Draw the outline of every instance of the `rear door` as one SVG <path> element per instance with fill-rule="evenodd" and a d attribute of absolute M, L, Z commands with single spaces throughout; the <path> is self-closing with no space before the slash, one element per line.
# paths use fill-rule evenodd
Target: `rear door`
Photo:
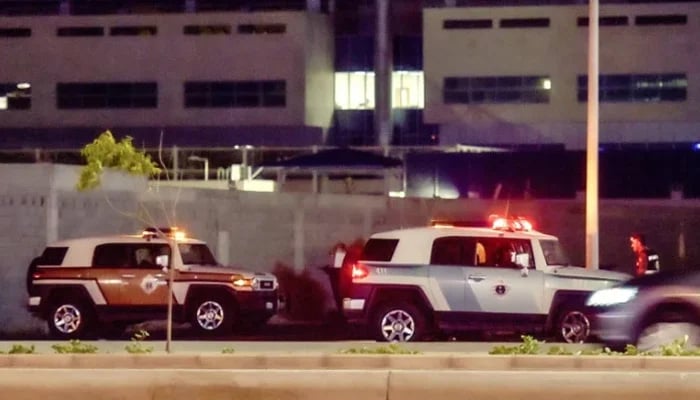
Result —
<path fill-rule="evenodd" d="M 429 275 L 433 285 L 437 285 L 438 289 L 446 301 L 448 309 L 439 311 L 459 312 L 468 311 L 475 299 L 467 297 L 466 289 L 466 269 L 474 263 L 475 252 L 473 239 L 468 237 L 447 236 L 435 239 L 432 244 Z"/>

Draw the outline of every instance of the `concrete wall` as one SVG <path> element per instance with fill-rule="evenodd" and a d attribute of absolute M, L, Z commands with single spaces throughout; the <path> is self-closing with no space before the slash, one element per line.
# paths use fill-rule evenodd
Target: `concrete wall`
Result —
<path fill-rule="evenodd" d="M 506 207 L 514 214 L 532 217 L 538 230 L 559 236 L 575 264 L 581 265 L 585 258 L 584 225 L 585 211 L 584 202 L 576 200 L 547 200 L 506 202 L 483 200 L 448 200 L 356 195 L 289 193 L 262 193 L 196 189 L 161 188 L 144 191 L 141 181 L 120 176 L 103 191 L 80 193 L 70 190 L 77 174 L 69 172 L 75 167 L 33 164 L 29 165 L 0 165 L 0 179 L 6 183 L 14 176 L 14 184 L 0 186 L 0 281 L 3 285 L 0 295 L 0 313 L 5 319 L 0 331 L 21 330 L 37 326 L 24 310 L 26 295 L 24 283 L 26 269 L 31 259 L 39 254 L 51 236 L 62 239 L 98 234 L 137 232 L 150 220 L 162 225 L 172 222 L 172 204 L 177 201 L 175 222 L 193 236 L 207 241 L 219 258 L 231 264 L 270 272 L 278 262 L 298 269 L 309 268 L 325 283 L 325 275 L 317 268 L 330 262 L 329 250 L 338 240 L 348 243 L 376 232 L 403 227 L 426 225 L 432 218 L 443 219 L 480 220 L 492 213 L 503 213 Z M 700 202 L 688 200 L 662 201 L 602 201 L 600 207 L 600 264 L 616 265 L 618 270 L 631 272 L 633 260 L 627 237 L 634 231 L 646 232 L 651 245 L 661 254 L 663 267 L 696 267 L 690 260 L 698 260 L 700 254 Z M 115 209 L 137 212 L 143 223 L 118 213 Z M 679 251 L 680 233 L 686 246 L 683 254 Z M 123 179 L 121 190 L 113 183 Z M 27 176 L 31 179 L 21 180 L 18 176 Z M 47 181 L 61 181 L 51 186 Z M 43 180 L 31 177 L 49 176 Z"/>
<path fill-rule="evenodd" d="M 269 125 L 276 126 L 305 125 L 307 118 L 317 124 L 324 122 L 329 125 L 332 104 L 325 100 L 332 99 L 332 40 L 314 34 L 313 40 L 309 40 L 310 32 L 320 33 L 329 31 L 329 17 L 324 15 L 307 16 L 307 12 L 217 13 L 140 15 L 0 17 L 0 27 L 31 28 L 32 36 L 24 38 L 4 38 L 0 47 L 0 68 L 3 72 L 3 82 L 31 83 L 31 109 L 3 112 L 0 127 L 26 127 L 29 119 L 33 127 L 90 126 L 218 126 L 233 125 L 252 126 Z M 138 82 L 153 81 L 158 82 L 158 107 L 153 109 L 56 110 L 56 84 L 60 82 Z M 271 80 L 286 80 L 286 107 L 224 108 L 184 108 L 184 82 L 190 80 L 220 81 Z M 320 51 L 328 61 L 322 84 L 315 83 L 312 95 L 320 102 L 328 103 L 327 109 L 314 112 L 314 118 L 308 118 L 306 100 L 307 74 L 320 75 L 317 58 Z M 95 37 L 57 37 L 57 27 L 103 27 L 107 35 Z M 238 34 L 238 24 L 284 24 L 287 30 L 282 34 Z M 157 34 L 153 36 L 109 36 L 109 28 L 115 26 L 156 26 Z M 231 30 L 230 34 L 204 35 L 184 35 L 184 25 L 228 25 Z"/>

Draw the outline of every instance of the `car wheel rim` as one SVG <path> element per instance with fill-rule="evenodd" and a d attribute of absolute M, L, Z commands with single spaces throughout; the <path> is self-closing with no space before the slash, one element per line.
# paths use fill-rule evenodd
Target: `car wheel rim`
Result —
<path fill-rule="evenodd" d="M 201 304 L 198 308 L 196 314 L 196 318 L 199 325 L 202 329 L 210 331 L 217 329 L 224 322 L 224 310 L 221 304 L 213 301 L 208 301 Z"/>
<path fill-rule="evenodd" d="M 581 343 L 585 341 L 589 335 L 590 331 L 590 322 L 586 315 L 578 311 L 574 311 L 566 314 L 562 320 L 561 327 L 561 337 L 568 343 Z"/>
<path fill-rule="evenodd" d="M 637 345 L 638 350 L 643 351 L 649 351 L 658 350 L 661 346 L 670 344 L 677 340 L 683 340 L 687 334 L 688 340 L 687 344 L 692 346 L 700 344 L 700 327 L 694 324 L 685 322 L 662 322 L 652 324 L 647 327 L 641 332 Z"/>
<path fill-rule="evenodd" d="M 82 316 L 80 310 L 76 307 L 72 305 L 63 305 L 58 307 L 54 313 L 53 320 L 54 327 L 60 332 L 64 334 L 72 334 L 78 330 L 82 321 Z"/>
<path fill-rule="evenodd" d="M 392 310 L 385 314 L 381 321 L 380 326 L 384 339 L 390 342 L 403 342 L 410 341 L 413 337 L 415 333 L 415 322 L 412 316 L 404 310 Z"/>

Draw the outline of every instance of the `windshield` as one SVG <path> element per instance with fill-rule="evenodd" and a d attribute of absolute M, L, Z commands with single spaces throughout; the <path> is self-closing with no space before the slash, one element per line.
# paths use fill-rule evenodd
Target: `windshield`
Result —
<path fill-rule="evenodd" d="M 206 244 L 179 244 L 178 246 L 181 254 L 183 265 L 210 265 L 214 266 L 219 265 Z"/>
<path fill-rule="evenodd" d="M 545 260 L 547 265 L 561 265 L 565 266 L 570 265 L 568 257 L 565 252 L 558 240 L 540 240 L 541 247 L 544 255 Z"/>

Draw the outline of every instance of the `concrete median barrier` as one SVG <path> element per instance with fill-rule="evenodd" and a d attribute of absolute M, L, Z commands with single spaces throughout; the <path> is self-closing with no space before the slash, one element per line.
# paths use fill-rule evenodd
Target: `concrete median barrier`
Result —
<path fill-rule="evenodd" d="M 438 398 L 442 400 L 520 400 L 530 398 L 541 400 L 591 400 L 656 400 L 660 399 L 693 400 L 700 398 L 700 372 L 616 371 L 481 371 L 455 370 L 281 370 L 277 369 L 259 370 L 157 369 L 100 369 L 82 373 L 69 369 L 54 369 L 0 368 L 0 398 L 15 400 L 63 400 L 67 398 L 78 398 L 108 400 L 226 400 L 234 399 L 254 400 L 346 400 L 423 400 L 427 398 Z"/>
<path fill-rule="evenodd" d="M 10 400 L 64 400 L 68 398 L 111 400 L 229 400 L 233 399 L 250 400 L 329 400 L 386 400 L 389 371 L 289 370 L 166 370 L 104 369 L 81 373 L 66 369 L 0 369 L 0 398 Z"/>
<path fill-rule="evenodd" d="M 620 356 L 500 355 L 490 355 L 438 353 L 409 355 L 366 354 L 282 353 L 246 353 L 224 354 L 199 353 L 187 354 L 161 354 L 0 354 L 0 368 L 114 369 L 265 369 L 312 370 L 326 369 L 337 370 L 373 370 L 377 369 L 394 370 L 458 370 L 491 371 L 521 370 L 580 371 L 610 370 L 615 371 L 700 371 L 700 357 Z"/>

